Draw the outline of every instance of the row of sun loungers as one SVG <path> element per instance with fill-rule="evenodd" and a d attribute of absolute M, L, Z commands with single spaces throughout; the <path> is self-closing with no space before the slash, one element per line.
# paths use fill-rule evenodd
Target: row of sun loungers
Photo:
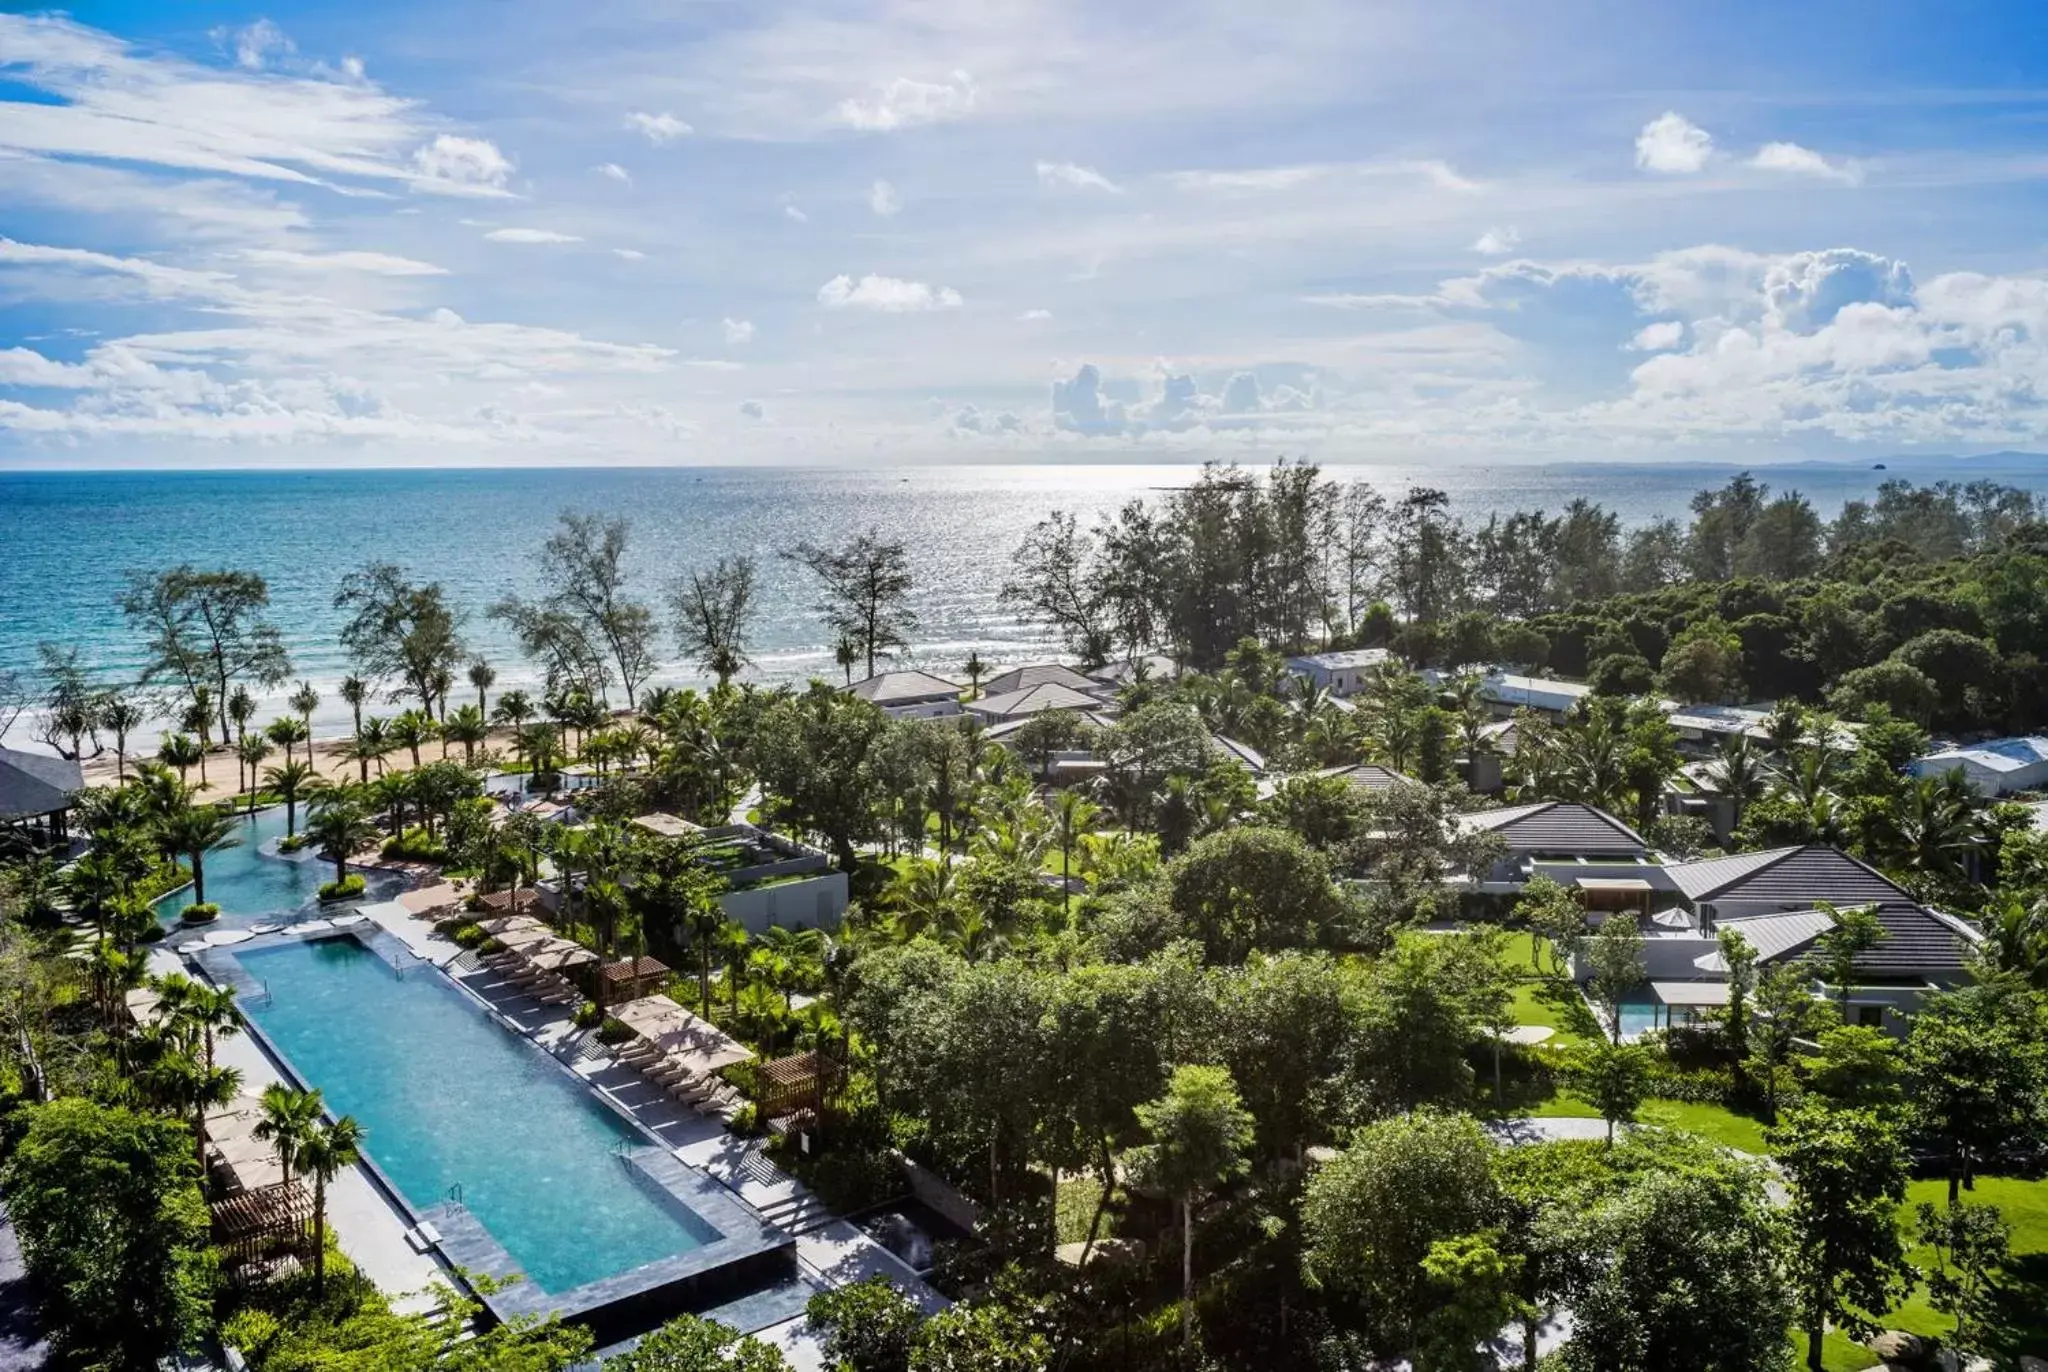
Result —
<path fill-rule="evenodd" d="M 533 967 L 519 953 L 509 951 L 480 958 L 481 962 L 500 974 L 503 979 L 545 1003 L 556 1005 L 580 1003 L 583 997 L 574 986 L 558 974 Z"/>
<path fill-rule="evenodd" d="M 679 1102 L 729 1122 L 744 1103 L 744 1097 L 727 1083 L 699 1076 L 688 1067 L 643 1041 L 622 1047 L 615 1055 L 621 1063 L 639 1072 L 648 1082 Z"/>

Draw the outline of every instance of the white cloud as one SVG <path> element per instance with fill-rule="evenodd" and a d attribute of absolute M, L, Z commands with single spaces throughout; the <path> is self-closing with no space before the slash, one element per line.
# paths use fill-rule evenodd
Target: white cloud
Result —
<path fill-rule="evenodd" d="M 1684 341 L 1685 325 L 1678 321 L 1660 321 L 1646 326 L 1636 333 L 1627 346 L 1633 350 L 1649 352 L 1663 351 L 1678 347 Z"/>
<path fill-rule="evenodd" d="M 729 318 L 722 319 L 722 329 L 725 341 L 730 345 L 741 345 L 750 342 L 755 334 L 755 326 L 751 321 Z"/>
<path fill-rule="evenodd" d="M 311 253 L 286 249 L 248 249 L 241 254 L 245 259 L 262 264 L 314 270 L 345 271 L 399 277 L 447 275 L 447 269 L 431 263 L 394 255 L 368 251 L 346 251 L 327 253 Z"/>
<path fill-rule="evenodd" d="M 1751 164 L 1760 169 L 1821 178 L 1852 184 L 1860 181 L 1861 173 L 1855 166 L 1832 162 L 1821 154 L 1798 144 L 1780 141 L 1764 144 L 1751 160 Z"/>
<path fill-rule="evenodd" d="M 1040 185 L 1048 188 L 1093 189 L 1115 193 L 1120 188 L 1098 171 L 1069 162 L 1038 161 L 1036 165 L 1036 174 Z"/>
<path fill-rule="evenodd" d="M 543 229 L 520 227 L 507 227 L 492 230 L 482 235 L 488 241 L 504 243 L 539 245 L 553 245 L 579 243 L 585 241 L 579 236 Z"/>
<path fill-rule="evenodd" d="M 628 261 L 640 261 L 645 259 L 647 255 L 642 251 L 630 248 L 620 247 L 615 247 L 610 250 L 615 256 Z"/>
<path fill-rule="evenodd" d="M 826 283 L 816 292 L 819 303 L 829 308 L 859 308 L 882 312 L 911 312 L 956 308 L 963 304 L 963 297 L 950 287 L 935 288 L 925 283 L 872 274 L 865 275 L 857 281 L 842 273 Z"/>
<path fill-rule="evenodd" d="M 757 421 L 765 418 L 765 410 L 762 404 L 756 400 L 749 399 L 741 402 L 738 407 L 738 411 L 742 416 Z"/>
<path fill-rule="evenodd" d="M 1636 166 L 1641 169 L 1665 174 L 1692 174 L 1703 170 L 1714 151 L 1711 136 L 1704 130 L 1674 111 L 1668 111 L 1644 125 L 1635 142 Z"/>
<path fill-rule="evenodd" d="M 794 204 L 783 204 L 783 215 L 793 222 L 801 224 L 810 222 L 807 214 Z"/>
<path fill-rule="evenodd" d="M 486 192 L 501 191 L 514 166 L 490 140 L 441 134 L 414 151 L 412 161 L 424 187 L 461 192 Z"/>
<path fill-rule="evenodd" d="M 1018 322 L 1032 322 L 1052 319 L 1052 311 L 1042 308 L 1032 308 L 1024 311 L 1017 316 Z"/>
<path fill-rule="evenodd" d="M 254 71 L 263 69 L 272 55 L 288 56 L 296 52 L 296 46 L 277 25 L 267 18 L 262 18 L 234 33 L 234 53 L 238 65 L 247 70 Z"/>
<path fill-rule="evenodd" d="M 867 198 L 869 207 L 875 215 L 884 217 L 893 216 L 901 210 L 901 200 L 895 188 L 888 180 L 878 179 L 871 184 Z"/>
<path fill-rule="evenodd" d="M 606 162 L 595 166 L 593 170 L 603 176 L 624 185 L 632 186 L 632 177 L 625 169 L 616 163 Z"/>
<path fill-rule="evenodd" d="M 1511 226 L 1488 228 L 1472 245 L 1472 250 L 1483 255 L 1498 256 L 1512 253 L 1520 246 L 1521 236 L 1518 230 Z"/>
<path fill-rule="evenodd" d="M 985 435 L 1019 434 L 1025 431 L 1025 425 L 1020 416 L 1007 409 L 988 415 L 971 402 L 954 414 L 949 425 L 957 433 Z"/>
<path fill-rule="evenodd" d="M 838 123 L 864 131 L 888 131 L 962 118 L 973 110 L 979 93 L 971 77 L 965 71 L 955 71 L 945 82 L 935 83 L 899 77 L 885 84 L 869 99 L 850 97 L 840 102 L 833 114 Z"/>
<path fill-rule="evenodd" d="M 627 126 L 640 132 L 650 143 L 661 145 L 693 133 L 691 125 L 669 113 L 632 112 L 626 118 Z"/>

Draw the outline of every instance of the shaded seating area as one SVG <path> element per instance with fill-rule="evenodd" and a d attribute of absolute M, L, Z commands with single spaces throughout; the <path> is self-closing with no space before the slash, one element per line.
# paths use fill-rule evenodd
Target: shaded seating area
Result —
<path fill-rule="evenodd" d="M 618 960 L 605 966 L 602 973 L 604 984 L 603 1002 L 607 1005 L 626 1002 L 658 993 L 667 983 L 671 970 L 666 964 L 652 957 L 641 956 L 636 958 Z"/>
<path fill-rule="evenodd" d="M 761 1119 L 778 1132 L 811 1128 L 818 1123 L 836 1081 L 837 1064 L 824 1055 L 813 1051 L 768 1061 L 760 1066 L 761 1095 L 758 1103 Z"/>
<path fill-rule="evenodd" d="M 572 940 L 561 938 L 542 922 L 525 915 L 509 915 L 479 922 L 479 926 L 501 946 L 495 951 L 479 955 L 480 962 L 498 973 L 508 982 L 547 1004 L 572 1004 L 581 1002 L 584 993 L 571 981 L 568 973 L 597 963 L 597 955 Z"/>
<path fill-rule="evenodd" d="M 309 1256 L 315 1208 L 307 1188 L 296 1180 L 232 1194 L 210 1207 L 214 1242 L 220 1250 L 222 1272 L 232 1281 L 244 1285 L 263 1282 L 297 1268 Z"/>
<path fill-rule="evenodd" d="M 37 851 L 70 846 L 68 819 L 77 792 L 84 788 L 83 772 L 78 761 L 0 747 L 0 852 L 17 843 Z"/>
<path fill-rule="evenodd" d="M 632 1030 L 636 1038 L 617 1052 L 618 1059 L 670 1097 L 728 1123 L 746 1102 L 739 1092 L 715 1076 L 720 1069 L 753 1058 L 753 1052 L 731 1036 L 661 993 L 637 998 L 614 1007 L 611 1015 Z"/>

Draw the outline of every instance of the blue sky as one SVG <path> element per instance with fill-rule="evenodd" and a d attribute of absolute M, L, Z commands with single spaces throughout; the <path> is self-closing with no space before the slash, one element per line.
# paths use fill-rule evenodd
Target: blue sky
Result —
<path fill-rule="evenodd" d="M 979 0 L 837 3 L 476 0 L 251 7 L 189 0 L 0 15 L 0 466 L 948 461 L 1306 456 L 1359 460 L 1768 459 L 2035 448 L 2048 428 L 2048 31 L 2029 4 L 1472 4 L 1286 0 L 1276 5 Z"/>

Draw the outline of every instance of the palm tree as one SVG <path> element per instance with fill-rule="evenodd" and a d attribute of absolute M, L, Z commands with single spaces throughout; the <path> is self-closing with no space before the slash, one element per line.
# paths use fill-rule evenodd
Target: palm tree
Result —
<path fill-rule="evenodd" d="M 185 779 L 190 768 L 195 765 L 201 766 L 203 778 L 204 753 L 195 739 L 187 733 L 173 733 L 162 736 L 158 753 L 159 759 L 166 764 L 177 769 L 181 783 Z"/>
<path fill-rule="evenodd" d="M 184 997 L 177 1013 L 185 1022 L 198 1031 L 202 1041 L 205 1065 L 210 1069 L 215 1066 L 215 1049 L 217 1039 L 231 1037 L 240 1032 L 240 1020 L 235 1007 L 235 990 L 231 985 L 217 988 L 194 982 Z"/>
<path fill-rule="evenodd" d="M 421 766 L 420 748 L 434 737 L 438 729 L 431 716 L 421 709 L 408 709 L 392 721 L 390 727 L 390 737 L 395 746 L 409 750 L 415 770 Z"/>
<path fill-rule="evenodd" d="M 493 719 L 517 730 L 537 714 L 529 695 L 525 691 L 516 689 L 502 693 L 492 713 Z"/>
<path fill-rule="evenodd" d="M 423 701 L 424 708 L 438 720 L 445 720 L 449 697 L 453 689 L 454 679 L 451 669 L 444 664 L 433 669 L 428 680 L 429 690 Z"/>
<path fill-rule="evenodd" d="M 851 675 L 853 667 L 861 660 L 861 654 L 858 646 L 850 636 L 842 634 L 837 641 L 834 648 L 835 661 L 842 669 L 846 685 L 850 687 L 852 683 Z"/>
<path fill-rule="evenodd" d="M 606 968 L 611 963 L 619 925 L 627 907 L 626 892 L 616 879 L 594 873 L 585 886 L 582 904 L 584 914 L 597 936 L 599 960 L 595 981 L 596 989 L 595 1001 L 601 1014 L 606 1008 Z"/>
<path fill-rule="evenodd" d="M 980 680 L 986 672 L 986 665 L 980 657 L 978 651 L 971 650 L 962 670 L 970 677 L 970 699 L 978 698 L 980 694 Z"/>
<path fill-rule="evenodd" d="M 322 793 L 314 800 L 307 830 L 308 839 L 317 844 L 321 856 L 334 863 L 337 884 L 347 879 L 347 861 L 350 856 L 376 839 L 378 831 L 355 794 L 342 788 L 333 788 Z"/>
<path fill-rule="evenodd" d="M 231 846 L 235 823 L 217 807 L 208 806 L 189 806 L 161 823 L 161 838 L 165 846 L 191 859 L 195 902 L 205 903 L 204 857 L 207 852 L 219 846 Z"/>
<path fill-rule="evenodd" d="M 526 760 L 533 780 L 552 773 L 559 762 L 560 733 L 554 725 L 542 722 L 520 727 L 515 735 L 515 747 Z"/>
<path fill-rule="evenodd" d="M 906 940 L 925 932 L 941 929 L 952 919 L 960 903 L 956 869 L 949 864 L 922 858 L 911 858 L 887 888 L 884 899 L 893 912 L 892 926 L 897 936 Z"/>
<path fill-rule="evenodd" d="M 307 741 L 310 763 L 310 730 L 305 721 L 294 716 L 284 716 L 271 722 L 264 731 L 271 741 L 284 749 L 287 764 L 292 760 L 294 745 Z"/>
<path fill-rule="evenodd" d="M 257 702 L 245 686 L 237 685 L 226 700 L 225 709 L 234 726 L 237 745 L 247 735 L 248 725 L 257 711 Z"/>
<path fill-rule="evenodd" d="M 708 1017 L 710 1013 L 710 998 L 709 977 L 716 949 L 716 941 L 726 921 L 722 907 L 713 899 L 695 900 L 683 917 L 699 962 L 699 1010 Z"/>
<path fill-rule="evenodd" d="M 237 750 L 238 761 L 246 768 L 249 806 L 253 811 L 259 778 L 258 768 L 273 752 L 270 742 L 261 733 L 244 736 L 238 743 Z"/>
<path fill-rule="evenodd" d="M 1053 805 L 1055 828 L 1062 861 L 1062 917 L 1071 918 L 1071 862 L 1073 850 L 1080 841 L 1098 827 L 1101 809 L 1074 790 L 1061 791 Z"/>
<path fill-rule="evenodd" d="M 363 725 L 362 708 L 369 696 L 369 685 L 359 676 L 351 674 L 345 677 L 339 687 L 339 695 L 351 708 L 353 733 L 360 735 Z"/>
<path fill-rule="evenodd" d="M 734 920 L 724 920 L 713 942 L 725 964 L 733 1017 L 737 1018 L 740 1008 L 740 997 L 752 947 L 751 942 L 744 927 Z"/>
<path fill-rule="evenodd" d="M 152 1027 L 138 1043 L 138 1056 L 147 1064 L 138 1075 L 141 1086 L 150 1097 L 189 1121 L 194 1132 L 196 1155 L 203 1176 L 208 1138 L 205 1123 L 207 1111 L 232 1103 L 240 1089 L 241 1073 L 236 1069 L 218 1067 L 198 1059 L 180 1026 L 161 1023 Z"/>
<path fill-rule="evenodd" d="M 311 715 L 318 706 L 321 698 L 310 682 L 301 680 L 286 702 L 292 710 L 296 712 L 305 726 L 308 738 L 311 733 Z"/>
<path fill-rule="evenodd" d="M 1731 807 L 1731 828 L 1739 828 L 1746 808 L 1763 794 L 1765 787 L 1765 776 L 1762 758 L 1745 733 L 1726 736 L 1717 754 L 1706 769 L 1706 774 L 1719 794 L 1729 800 Z"/>
<path fill-rule="evenodd" d="M 376 761 L 381 776 L 384 758 L 392 749 L 389 721 L 381 717 L 371 716 L 360 724 L 344 753 L 345 758 L 357 761 L 359 766 L 359 784 L 367 784 L 369 780 L 369 764 Z"/>
<path fill-rule="evenodd" d="M 465 704 L 457 709 L 442 728 L 443 740 L 458 742 L 464 747 L 464 762 L 474 763 L 476 747 L 488 739 L 489 727 L 482 709 L 475 704 Z"/>
<path fill-rule="evenodd" d="M 470 662 L 467 671 L 467 679 L 477 692 L 477 707 L 479 715 L 487 717 L 489 712 L 487 694 L 488 689 L 495 683 L 496 675 L 494 668 L 482 657 L 477 657 Z"/>
<path fill-rule="evenodd" d="M 806 965 L 821 962 L 828 945 L 824 932 L 816 928 L 794 929 L 776 925 L 765 930 L 761 937 L 762 946 L 772 953 L 775 961 L 774 983 L 783 991 L 785 1013 L 791 1013 L 794 989 Z"/>
<path fill-rule="evenodd" d="M 287 837 L 296 834 L 297 803 L 302 794 L 318 786 L 320 780 L 309 762 L 289 759 L 284 765 L 267 769 L 264 775 L 265 784 L 280 794 L 287 806 Z"/>
<path fill-rule="evenodd" d="M 314 1264 L 316 1297 L 324 1291 L 325 1245 L 325 1200 L 327 1183 L 335 1176 L 360 1161 L 364 1131 L 353 1117 L 344 1115 L 331 1123 L 312 1129 L 299 1147 L 295 1161 L 299 1172 L 314 1178 Z"/>
<path fill-rule="evenodd" d="M 117 781 L 125 781 L 125 766 L 128 736 L 145 722 L 143 710 L 131 701 L 118 695 L 110 698 L 102 710 L 100 725 L 114 735 L 117 760 Z"/>
<path fill-rule="evenodd" d="M 408 775 L 392 773 L 380 777 L 370 784 L 366 793 L 369 803 L 387 816 L 391 834 L 403 834 L 406 809 L 411 800 L 412 790 Z"/>
<path fill-rule="evenodd" d="M 272 1143 L 277 1152 L 282 1176 L 288 1181 L 295 1173 L 298 1154 L 318 1126 L 324 1108 L 319 1090 L 298 1090 L 281 1083 L 274 1082 L 265 1087 L 259 1102 L 260 1117 L 251 1132 L 256 1141 Z"/>

